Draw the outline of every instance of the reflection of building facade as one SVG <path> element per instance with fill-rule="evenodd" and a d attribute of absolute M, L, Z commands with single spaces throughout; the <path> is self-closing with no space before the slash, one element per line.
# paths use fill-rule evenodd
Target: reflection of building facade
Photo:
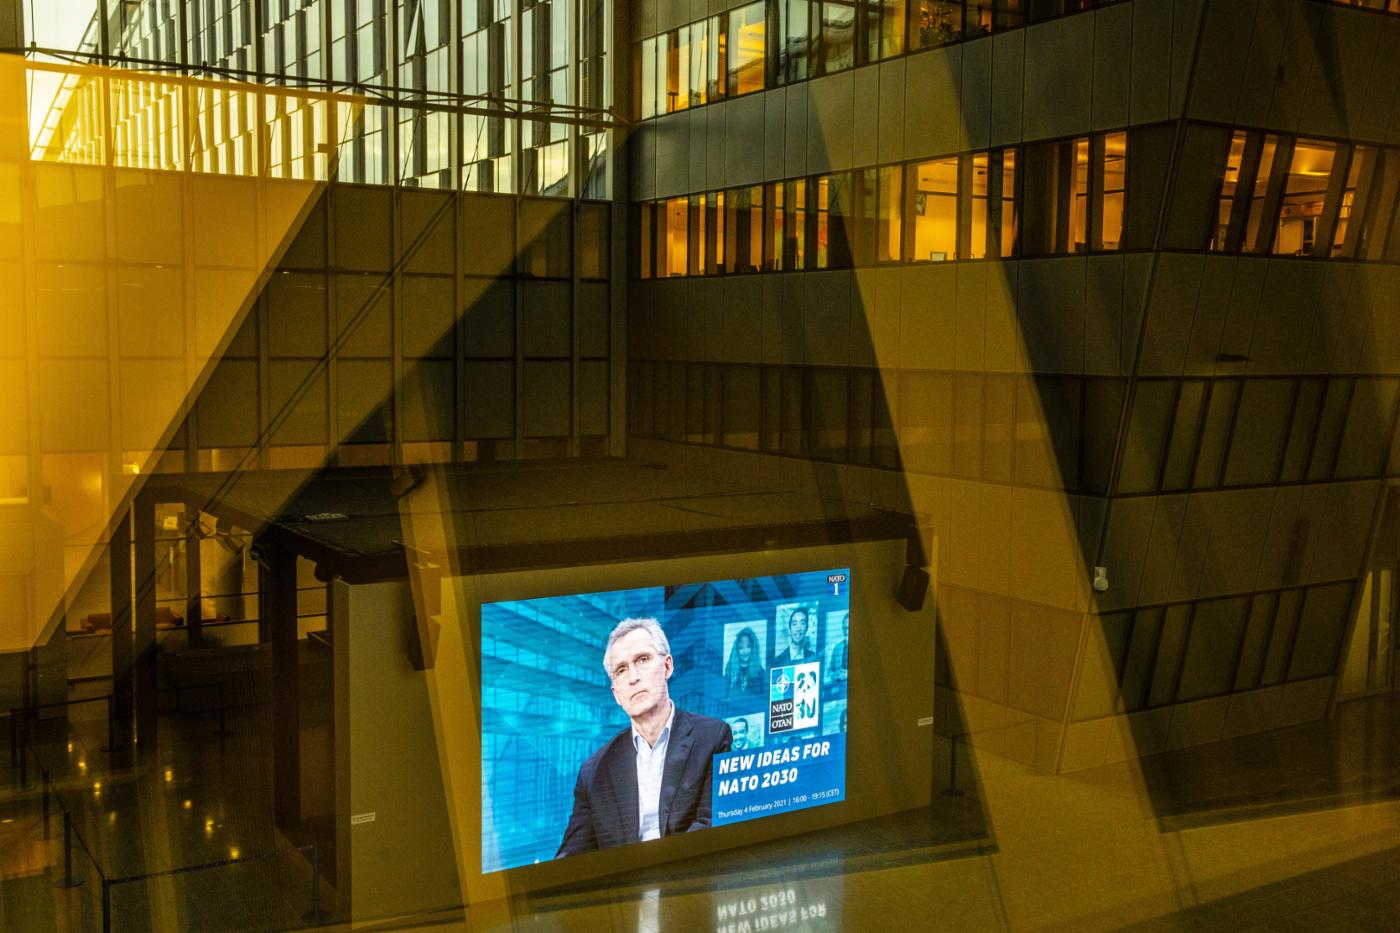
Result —
<path fill-rule="evenodd" d="M 992 755 L 1048 773 L 1077 771 L 1323 720 L 1344 700 L 1393 691 L 1400 521 L 1390 488 L 1400 469 L 1400 331 L 1400 0 L 636 0 L 78 0 L 90 65 L 27 63 L 52 100 L 27 110 L 27 145 L 11 153 L 19 220 L 0 215 L 0 248 L 26 285 L 5 311 L 36 346 L 0 356 L 14 407 L 0 509 L 31 509 L 35 560 L 31 624 L 2 647 L 42 646 L 50 682 L 0 672 L 8 705 L 65 696 L 66 680 L 113 678 L 120 724 L 144 741 L 161 727 L 154 687 L 224 663 L 268 674 L 267 762 L 278 832 L 336 847 L 332 878 L 356 920 L 498 898 L 570 878 L 553 866 L 484 878 L 476 827 L 504 818 L 471 780 L 483 759 L 553 773 L 578 736 L 523 743 L 517 718 L 543 719 L 542 681 L 512 682 L 530 639 L 471 643 L 474 600 L 586 593 L 764 575 L 774 554 L 850 548 L 887 587 L 846 620 L 812 618 L 798 659 L 778 628 L 754 646 L 765 660 L 824 665 L 809 705 L 853 741 L 888 733 L 889 748 L 861 747 L 852 771 L 849 813 L 884 822 L 869 834 L 923 852 L 950 817 L 936 808 L 950 755 Z M 615 709 L 591 693 L 594 662 L 559 661 L 570 684 L 563 720 L 596 728 Z M 391 784 L 403 760 L 428 777 L 395 831 L 364 788 Z M 716 900 L 716 922 L 827 913 L 827 898 L 787 896 L 755 910 Z M 987 811 L 958 826 L 980 844 L 1017 815 Z M 502 678 L 489 729 L 475 719 L 487 668 Z M 422 876 L 369 871 L 376 844 Z M 24 45 L 54 46 L 3 1 Z M 599 632 L 610 619 L 601 595 L 579 610 Z M 776 745 L 762 714 L 749 721 L 751 746 Z M 1169 816 L 1146 765 L 1148 817 Z M 723 846 L 702 842 L 666 857 L 712 856 Z M 887 636 L 925 611 L 933 628 Z M 1143 859 L 1172 877 L 1149 836 Z M 731 693 L 763 692 L 736 671 Z"/>

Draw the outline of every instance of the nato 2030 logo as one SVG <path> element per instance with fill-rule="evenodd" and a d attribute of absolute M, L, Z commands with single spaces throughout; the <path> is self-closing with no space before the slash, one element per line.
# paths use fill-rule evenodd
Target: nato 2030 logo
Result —
<path fill-rule="evenodd" d="M 769 733 L 779 733 L 796 729 L 816 727 L 819 723 L 820 693 L 820 662 L 811 662 L 804 664 L 775 668 L 770 673 L 770 694 Z"/>

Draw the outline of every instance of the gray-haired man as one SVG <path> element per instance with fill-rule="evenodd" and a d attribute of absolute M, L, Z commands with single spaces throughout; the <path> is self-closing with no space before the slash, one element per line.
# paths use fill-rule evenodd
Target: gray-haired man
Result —
<path fill-rule="evenodd" d="M 556 858 L 708 827 L 711 822 L 711 761 L 714 755 L 730 750 L 733 733 L 726 722 L 677 710 L 669 695 L 668 682 L 674 669 L 667 638 L 655 618 L 634 618 L 620 621 L 608 638 L 603 660 L 615 698 L 632 723 L 584 762 L 579 770 L 574 792 L 574 806 Z"/>

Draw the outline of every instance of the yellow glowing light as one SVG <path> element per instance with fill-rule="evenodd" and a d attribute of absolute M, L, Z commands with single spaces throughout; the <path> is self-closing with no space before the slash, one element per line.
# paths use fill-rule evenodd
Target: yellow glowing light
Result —
<path fill-rule="evenodd" d="M 78 763 L 79 770 L 85 772 L 87 767 L 85 760 L 80 760 Z"/>
<path fill-rule="evenodd" d="M 229 850 L 230 858 L 237 860 L 240 856 L 240 850 L 236 847 L 231 847 Z"/>
<path fill-rule="evenodd" d="M 173 769 L 168 768 L 164 770 L 164 780 L 168 783 L 173 782 Z"/>
<path fill-rule="evenodd" d="M 128 462 L 124 464 L 124 471 L 130 475 L 138 475 L 141 471 L 139 462 Z"/>
<path fill-rule="evenodd" d="M 192 801 L 188 799 L 184 800 L 182 805 L 183 809 L 188 810 L 192 808 Z"/>
<path fill-rule="evenodd" d="M 71 754 L 73 751 L 73 745 L 71 742 L 67 743 L 67 752 Z"/>
<path fill-rule="evenodd" d="M 204 830 L 206 834 L 212 834 L 214 826 L 214 821 L 211 819 L 206 819 L 204 826 Z"/>
<path fill-rule="evenodd" d="M 102 788 L 102 785 L 100 781 L 93 783 L 93 790 L 94 796 L 100 796 Z"/>
<path fill-rule="evenodd" d="M 113 824 L 116 820 L 116 813 L 117 812 L 113 811 L 108 813 L 108 822 Z"/>

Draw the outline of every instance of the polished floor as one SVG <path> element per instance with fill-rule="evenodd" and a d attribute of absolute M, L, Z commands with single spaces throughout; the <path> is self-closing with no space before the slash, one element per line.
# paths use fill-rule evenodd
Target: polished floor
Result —
<path fill-rule="evenodd" d="M 656 868 L 651 873 L 514 898 L 470 912 L 373 921 L 355 929 L 620 930 L 629 933 L 762 930 L 1391 930 L 1400 925 L 1400 693 L 1340 704 L 1336 718 L 1059 777 L 959 746 L 959 797 L 938 793 L 930 810 Z M 101 750 L 105 719 L 96 705 L 65 728 L 52 723 L 38 747 L 57 799 L 70 808 L 89 853 L 74 855 L 85 884 L 70 890 L 53 886 L 62 876 L 62 846 L 53 802 L 50 840 L 43 839 L 39 782 L 20 789 L 13 769 L 0 774 L 0 930 L 41 931 L 100 930 L 100 872 L 111 879 L 213 865 L 113 886 L 114 930 L 277 930 L 302 928 L 312 897 L 306 862 L 271 831 L 270 756 L 260 696 L 230 696 L 229 734 L 217 735 L 217 718 L 207 703 L 191 698 L 164 717 L 157 761 L 135 763 Z M 945 745 L 939 773 L 948 774 Z"/>

